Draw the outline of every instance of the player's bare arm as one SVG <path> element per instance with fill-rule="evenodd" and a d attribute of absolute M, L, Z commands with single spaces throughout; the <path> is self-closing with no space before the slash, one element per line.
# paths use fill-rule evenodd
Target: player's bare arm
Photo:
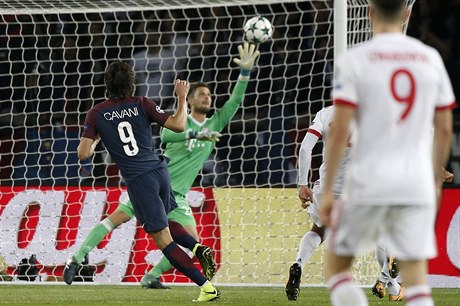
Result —
<path fill-rule="evenodd" d="M 91 157 L 94 153 L 96 147 L 100 140 L 101 139 L 97 136 L 94 140 L 89 138 L 83 137 L 82 137 L 80 141 L 80 143 L 77 149 L 78 154 L 78 158 L 81 160 L 85 160 Z"/>
<path fill-rule="evenodd" d="M 177 79 L 175 82 L 175 91 L 178 98 L 178 104 L 177 108 L 176 113 L 168 118 L 164 125 L 167 128 L 176 132 L 183 132 L 185 129 L 187 117 L 187 103 L 186 99 L 190 86 L 188 82 L 184 80 Z"/>
<path fill-rule="evenodd" d="M 438 208 L 439 207 L 442 187 L 443 177 L 443 170 L 448 161 L 451 142 L 452 128 L 452 113 L 450 109 L 446 109 L 444 110 L 440 110 L 436 112 L 434 121 L 435 129 L 433 163 L 436 175 L 435 179 L 436 183 L 437 201 Z"/>
<path fill-rule="evenodd" d="M 319 209 L 321 221 L 327 226 L 331 226 L 331 214 L 334 202 L 333 190 L 332 190 L 334 182 L 344 150 L 348 142 L 349 132 L 349 125 L 355 113 L 355 107 L 345 106 L 339 104 L 335 106 L 335 112 L 333 121 L 335 123 L 330 127 L 329 138 L 327 145 L 326 159 L 328 162 L 328 166 L 326 171 L 326 175 L 323 192 Z"/>

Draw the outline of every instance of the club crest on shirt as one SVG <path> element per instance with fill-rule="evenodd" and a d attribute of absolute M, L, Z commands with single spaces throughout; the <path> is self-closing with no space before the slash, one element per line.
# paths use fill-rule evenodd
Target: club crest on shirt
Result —
<path fill-rule="evenodd" d="M 164 111 L 160 108 L 161 107 L 157 105 L 156 107 L 156 111 L 159 113 L 164 113 Z"/>

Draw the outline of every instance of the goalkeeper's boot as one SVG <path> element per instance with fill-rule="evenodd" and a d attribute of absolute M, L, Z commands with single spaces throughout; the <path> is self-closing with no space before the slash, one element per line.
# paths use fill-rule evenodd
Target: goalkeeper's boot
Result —
<path fill-rule="evenodd" d="M 372 294 L 380 298 L 381 299 L 386 295 L 385 286 L 381 281 L 377 280 L 377 281 L 373 287 L 372 288 Z"/>
<path fill-rule="evenodd" d="M 389 294 L 389 301 L 400 301 L 404 299 L 405 295 L 405 289 L 402 283 L 400 283 L 400 290 L 398 294 L 399 295 L 395 295 Z"/>
<path fill-rule="evenodd" d="M 209 247 L 201 245 L 198 245 L 194 251 L 195 256 L 196 256 L 200 263 L 203 269 L 204 273 L 208 280 L 212 280 L 212 279 L 216 273 L 217 267 L 217 266 L 213 258 L 211 249 Z"/>
<path fill-rule="evenodd" d="M 297 300 L 298 297 L 300 292 L 300 286 L 302 270 L 300 265 L 297 263 L 295 263 L 290 267 L 289 272 L 289 278 L 286 285 L 285 289 L 286 295 L 288 300 L 293 300 L 293 301 Z"/>
<path fill-rule="evenodd" d="M 389 268 L 389 274 L 391 278 L 396 278 L 399 274 L 399 269 L 398 264 L 396 258 L 392 257 L 391 256 L 388 260 Z"/>
<path fill-rule="evenodd" d="M 75 277 L 80 266 L 76 260 L 75 261 L 74 257 L 70 257 L 66 263 L 64 270 L 63 277 L 66 284 L 71 285 Z"/>
<path fill-rule="evenodd" d="M 212 285 L 212 284 L 208 282 L 208 284 L 201 287 L 201 289 L 199 297 L 195 300 L 192 301 L 194 302 L 207 302 L 214 301 L 220 298 L 221 294 L 219 290 Z"/>
<path fill-rule="evenodd" d="M 171 288 L 164 285 L 160 282 L 159 278 L 157 278 L 154 276 L 149 274 L 145 274 L 141 280 L 140 283 L 142 287 L 152 289 L 171 289 Z"/>

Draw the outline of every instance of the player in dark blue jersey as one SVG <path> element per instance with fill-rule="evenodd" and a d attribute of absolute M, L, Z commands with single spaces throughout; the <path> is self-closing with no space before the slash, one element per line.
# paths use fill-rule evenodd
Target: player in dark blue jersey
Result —
<path fill-rule="evenodd" d="M 179 223 L 168 221 L 167 214 L 178 206 L 171 191 L 170 178 L 166 168 L 166 160 L 155 152 L 150 124 L 155 122 L 164 127 L 177 132 L 184 131 L 187 118 L 187 107 L 186 98 L 189 88 L 188 82 L 179 80 L 175 82 L 178 99 L 178 106 L 175 115 L 168 115 L 153 101 L 144 97 L 132 96 L 134 92 L 134 72 L 128 64 L 121 61 L 117 61 L 109 65 L 105 74 L 105 81 L 109 99 L 95 106 L 88 112 L 85 122 L 84 131 L 78 149 L 78 155 L 81 161 L 91 157 L 99 140 L 103 141 L 104 145 L 119 168 L 126 183 L 128 193 L 133 205 L 135 216 L 147 233 L 151 236 L 158 247 L 174 266 L 201 287 L 201 293 L 196 301 L 210 301 L 219 298 L 220 293 L 194 265 L 192 260 L 175 242 L 193 251 L 203 265 L 212 258 L 203 258 L 203 254 L 210 254 L 207 247 L 200 245 Z M 75 266 L 71 260 L 66 266 L 64 273 L 64 278 L 67 283 L 71 283 L 76 272 Z"/>

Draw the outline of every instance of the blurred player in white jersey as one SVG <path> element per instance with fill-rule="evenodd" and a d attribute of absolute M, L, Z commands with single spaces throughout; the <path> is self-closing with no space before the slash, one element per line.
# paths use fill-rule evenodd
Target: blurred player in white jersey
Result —
<path fill-rule="evenodd" d="M 310 231 L 306 232 L 301 240 L 296 260 L 291 266 L 289 272 L 289 278 L 285 288 L 286 295 L 289 300 L 297 300 L 299 294 L 302 271 L 304 267 L 317 247 L 325 240 L 324 232 L 324 228 L 319 218 L 318 208 L 321 191 L 321 183 L 327 167 L 327 163 L 325 157 L 325 146 L 334 111 L 334 106 L 329 106 L 324 108 L 317 113 L 302 142 L 299 154 L 299 179 L 298 183 L 299 187 L 299 198 L 301 202 L 301 207 L 307 210 L 314 223 Z M 309 189 L 308 176 L 311 165 L 312 151 L 315 145 L 321 138 L 323 142 L 323 161 L 319 170 L 319 179 L 314 184 L 313 190 Z M 342 191 L 346 167 L 349 157 L 349 146 L 343 159 L 333 188 L 334 196 L 338 197 Z"/>
<path fill-rule="evenodd" d="M 355 256 L 374 244 L 381 233 L 391 254 L 398 258 L 399 267 L 406 286 L 405 305 L 434 305 L 427 279 L 427 259 L 436 256 L 434 228 L 436 204 L 440 202 L 442 187 L 442 168 L 447 162 L 451 144 L 452 126 L 452 109 L 455 105 L 455 99 L 448 75 L 438 52 L 415 39 L 404 36 L 401 32 L 401 25 L 408 14 L 404 0 L 371 0 L 369 12 L 374 35 L 370 41 L 348 51 L 336 64 L 334 87 L 332 95 L 335 105 L 334 123 L 330 130 L 326 156 L 328 163 L 320 207 L 321 222 L 332 230 L 328 245 L 326 272 L 332 305 L 369 305 L 364 291 L 353 283 L 350 267 Z M 334 180 L 348 137 L 347 129 L 352 121 L 354 125 L 352 154 L 347 174 L 347 178 L 340 202 L 335 202 L 333 190 Z M 434 150 L 431 132 L 435 127 Z"/>

